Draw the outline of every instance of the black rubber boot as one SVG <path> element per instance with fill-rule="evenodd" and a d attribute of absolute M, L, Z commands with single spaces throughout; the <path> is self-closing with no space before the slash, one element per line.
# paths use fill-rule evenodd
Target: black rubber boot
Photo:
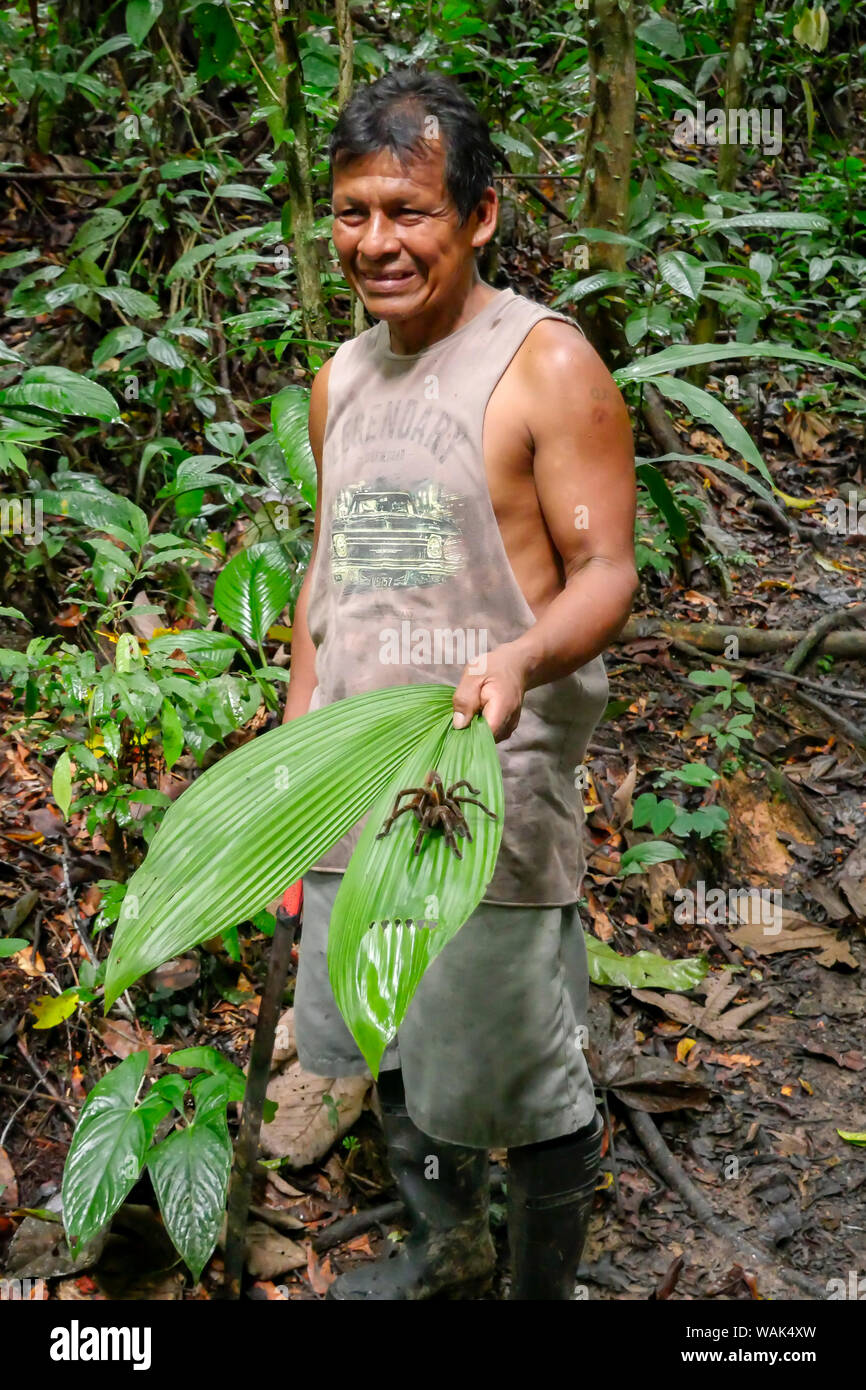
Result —
<path fill-rule="evenodd" d="M 549 1141 L 508 1149 L 507 1212 L 512 1268 L 511 1300 L 570 1300 L 574 1298 L 577 1272 L 589 1225 L 601 1155 L 601 1142 L 604 1125 L 599 1111 L 588 1126 L 570 1135 Z"/>
<path fill-rule="evenodd" d="M 436 1297 L 471 1298 L 490 1287 L 495 1263 L 495 1252 L 489 1229 L 489 1181 L 488 1150 L 453 1145 L 431 1138 L 416 1127 L 407 1113 L 400 1070 L 381 1073 L 379 1089 L 390 1166 L 410 1219 L 410 1232 L 399 1247 L 370 1265 L 359 1267 L 337 1278 L 328 1290 L 328 1300 L 422 1300 Z"/>

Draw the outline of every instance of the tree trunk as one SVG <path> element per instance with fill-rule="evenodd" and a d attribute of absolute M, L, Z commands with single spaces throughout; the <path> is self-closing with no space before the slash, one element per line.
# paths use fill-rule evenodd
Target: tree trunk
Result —
<path fill-rule="evenodd" d="M 327 337 L 327 320 L 322 297 L 319 260 L 312 234 L 314 218 L 311 178 L 312 157 L 310 135 L 302 88 L 302 68 L 296 37 L 303 23 L 301 0 L 290 0 L 284 12 L 285 0 L 271 0 L 272 32 L 278 69 L 288 69 L 286 76 L 279 79 L 277 91 L 286 129 L 294 131 L 294 143 L 281 146 L 281 153 L 285 161 L 301 313 L 305 336 L 316 341 Z"/>
<path fill-rule="evenodd" d="M 725 98 L 726 134 L 733 128 L 728 113 L 745 105 L 746 91 L 746 71 L 748 63 L 748 45 L 756 7 L 756 0 L 736 0 L 725 78 Z M 721 192 L 732 192 L 735 188 L 741 149 L 736 142 L 726 142 L 719 147 L 718 170 L 718 185 Z M 715 341 L 719 326 L 719 307 L 716 301 L 702 297 L 692 339 L 696 345 Z M 690 372 L 692 380 L 701 385 L 706 381 L 709 370 L 708 364 L 700 364 Z"/>
<path fill-rule="evenodd" d="M 335 0 L 336 29 L 339 46 L 339 63 L 338 106 L 341 111 L 351 97 L 353 89 L 353 60 L 354 48 L 351 15 L 349 7 L 349 0 Z M 366 329 L 367 325 L 363 301 L 354 291 L 350 291 L 351 315 L 354 334 L 358 335 Z"/>
<path fill-rule="evenodd" d="M 586 228 L 610 230 L 621 234 L 626 231 L 629 200 L 629 182 L 634 139 L 636 86 L 634 0 L 592 0 L 588 29 L 591 111 L 585 134 L 581 223 Z M 597 308 L 586 314 L 588 333 L 610 364 L 621 355 L 624 340 L 620 321 L 612 311 L 603 312 Z M 625 269 L 627 247 L 612 242 L 594 241 L 589 244 L 589 272 Z"/>

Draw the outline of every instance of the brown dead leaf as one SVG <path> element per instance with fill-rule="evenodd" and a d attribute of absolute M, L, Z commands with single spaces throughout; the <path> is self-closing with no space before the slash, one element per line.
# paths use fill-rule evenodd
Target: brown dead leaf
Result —
<path fill-rule="evenodd" d="M 261 1221 L 252 1221 L 248 1224 L 246 1238 L 246 1264 L 249 1272 L 257 1278 L 269 1280 L 294 1269 L 305 1268 L 309 1259 L 303 1245 Z"/>
<path fill-rule="evenodd" d="M 632 805 L 632 797 L 637 777 L 637 763 L 635 760 L 631 765 L 626 775 L 613 795 L 612 799 L 615 812 L 614 828 L 620 828 L 630 820 Z"/>
<path fill-rule="evenodd" d="M 267 1301 L 287 1301 L 288 1295 L 284 1293 L 282 1287 L 276 1286 L 273 1282 L 261 1280 L 254 1283 L 253 1288 L 264 1291 Z"/>
<path fill-rule="evenodd" d="M 864 836 L 842 865 L 837 884 L 838 888 L 844 895 L 858 917 L 866 917 L 866 836 Z"/>
<path fill-rule="evenodd" d="M 785 416 L 781 424 L 790 439 L 798 458 L 819 459 L 824 456 L 824 449 L 820 447 L 819 441 L 833 432 L 833 427 L 820 415 L 814 411 L 800 411 L 786 408 Z"/>
<path fill-rule="evenodd" d="M 100 1034 L 103 1044 L 115 1056 L 121 1059 L 146 1048 L 149 1054 L 150 1061 L 172 1050 L 170 1045 L 157 1043 L 151 1035 L 138 1029 L 132 1022 L 97 1016 L 93 1022 L 94 1029 Z"/>
<path fill-rule="evenodd" d="M 365 1233 L 357 1237 L 347 1243 L 347 1248 L 355 1252 L 367 1254 L 372 1257 L 374 1253 L 370 1245 L 369 1233 Z"/>
<path fill-rule="evenodd" d="M 631 990 L 633 997 L 659 1008 L 670 1017 L 691 1029 L 696 1029 L 717 1042 L 737 1040 L 742 1036 L 741 1029 L 746 1022 L 769 1005 L 769 996 L 758 998 L 722 1014 L 721 1010 L 739 992 L 740 986 L 734 982 L 733 986 L 727 983 L 721 1003 L 719 996 L 710 999 L 706 1005 L 701 1006 L 674 993 L 665 994 L 654 990 Z"/>
<path fill-rule="evenodd" d="M 321 1296 L 325 1295 L 337 1276 L 330 1266 L 330 1254 L 320 1263 L 311 1243 L 308 1248 L 307 1269 L 307 1276 L 314 1292 Z"/>
<path fill-rule="evenodd" d="M 187 988 L 196 983 L 200 972 L 199 958 L 190 956 L 177 958 L 167 961 L 147 974 L 146 979 L 150 988 L 177 991 Z"/>
<path fill-rule="evenodd" d="M 767 1128 L 767 1132 L 777 1140 L 776 1151 L 780 1157 L 805 1156 L 809 1154 L 809 1145 L 805 1131 L 801 1128 L 796 1128 L 791 1131 L 779 1131 Z"/>
<path fill-rule="evenodd" d="M 588 912 L 592 920 L 593 932 L 601 941 L 608 942 L 615 936 L 615 928 L 609 916 L 604 910 L 595 894 L 588 890 L 587 895 Z"/>
<path fill-rule="evenodd" d="M 5 1149 L 0 1148 L 0 1200 L 0 1206 L 17 1207 L 19 1198 L 16 1175 L 10 1159 Z"/>
<path fill-rule="evenodd" d="M 722 776 L 720 802 L 730 814 L 731 850 L 728 861 L 731 877 L 737 876 L 742 883 L 757 886 L 762 885 L 781 886 L 793 860 L 777 837 L 777 830 L 784 832 L 797 841 L 810 845 L 815 843 L 815 830 L 792 802 L 770 797 L 767 787 L 761 781 L 751 782 L 742 771 L 730 778 Z"/>
<path fill-rule="evenodd" d="M 781 909 L 783 924 L 778 932 L 771 933 L 759 921 L 748 923 L 725 933 L 734 945 L 750 947 L 761 955 L 771 955 L 783 952 L 817 948 L 822 948 L 816 959 L 818 963 L 827 967 L 840 963 L 856 969 L 858 964 L 847 943 L 825 927 L 811 923 L 786 909 Z"/>
<path fill-rule="evenodd" d="M 38 977 L 44 975 L 46 970 L 44 961 L 40 954 L 34 950 L 33 945 L 21 950 L 10 958 L 28 977 Z"/>
<path fill-rule="evenodd" d="M 304 1071 L 297 1060 L 271 1078 L 267 1090 L 267 1098 L 276 1102 L 279 1108 L 273 1122 L 262 1127 L 261 1143 L 268 1156 L 284 1158 L 291 1168 L 303 1168 L 326 1154 L 335 1141 L 347 1132 L 361 1113 L 365 1096 L 371 1084 L 370 1077 L 323 1078 Z"/>
<path fill-rule="evenodd" d="M 99 910 L 102 900 L 102 895 L 101 891 L 95 883 L 91 883 L 77 903 L 80 912 L 83 917 L 89 918 L 95 915 Z"/>
<path fill-rule="evenodd" d="M 78 605 L 73 604 L 58 612 L 53 621 L 54 625 L 66 628 L 71 628 L 80 625 L 84 618 L 84 614 Z"/>
<path fill-rule="evenodd" d="M 671 915 L 671 902 L 675 900 L 673 896 L 678 890 L 680 886 L 672 865 L 667 862 L 648 865 L 646 871 L 649 921 L 652 927 L 661 927 L 669 924 Z"/>
<path fill-rule="evenodd" d="M 854 1071 L 859 1071 L 866 1068 L 866 1058 L 862 1053 L 852 1050 L 842 1053 L 826 1044 L 805 1038 L 797 1038 L 799 1045 L 807 1052 L 812 1055 L 830 1058 L 839 1066 Z"/>
<path fill-rule="evenodd" d="M 706 1061 L 730 1068 L 742 1066 L 754 1067 L 762 1065 L 762 1060 L 754 1058 L 748 1054 L 742 1053 L 727 1054 L 712 1050 Z"/>
<path fill-rule="evenodd" d="M 730 454 L 719 439 L 715 436 L 701 430 L 693 430 L 689 437 L 689 443 L 696 453 L 708 454 L 719 459 L 726 460 L 730 458 Z"/>

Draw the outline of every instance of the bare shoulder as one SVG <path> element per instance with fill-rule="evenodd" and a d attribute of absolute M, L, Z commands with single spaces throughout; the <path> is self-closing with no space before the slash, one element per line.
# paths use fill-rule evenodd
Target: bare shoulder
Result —
<path fill-rule="evenodd" d="M 328 382 L 334 357 L 330 357 L 320 368 L 313 381 L 310 394 L 309 425 L 309 434 L 311 446 L 317 465 L 321 464 L 322 450 L 327 418 L 328 394 Z"/>
<path fill-rule="evenodd" d="M 519 379 L 530 415 L 529 424 L 534 434 L 560 426 L 566 418 L 574 425 L 596 427 L 615 424 L 628 428 L 628 412 L 617 386 L 600 356 L 577 328 L 561 320 L 543 319 L 530 330 L 515 361 Z"/>
<path fill-rule="evenodd" d="M 601 358 L 578 328 L 561 320 L 549 318 L 539 321 L 529 332 L 518 355 L 518 364 L 527 383 L 536 388 L 541 385 L 558 389 L 569 380 L 573 388 L 575 379 L 593 384 L 595 376 L 613 381 Z"/>

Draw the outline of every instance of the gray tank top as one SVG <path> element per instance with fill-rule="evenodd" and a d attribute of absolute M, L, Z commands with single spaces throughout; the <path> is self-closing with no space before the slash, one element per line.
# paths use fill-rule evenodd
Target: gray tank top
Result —
<path fill-rule="evenodd" d="M 545 317 L 575 322 L 506 288 L 489 301 L 471 321 L 431 346 L 411 355 L 393 354 L 386 320 L 339 346 L 331 367 L 322 466 L 320 537 L 309 588 L 308 625 L 316 650 L 317 682 L 310 709 L 372 689 L 419 682 L 457 685 L 467 663 L 483 669 L 484 654 L 517 638 L 536 622 L 510 566 L 492 506 L 483 462 L 482 431 L 488 399 L 531 328 Z M 575 773 L 609 695 L 603 660 L 599 656 L 570 676 L 528 692 L 516 732 L 499 744 L 506 806 L 501 851 L 484 901 L 522 905 L 561 905 L 576 902 L 585 868 L 582 841 L 582 794 Z M 319 871 L 344 872 L 364 825 L 362 820 L 314 866 Z"/>

